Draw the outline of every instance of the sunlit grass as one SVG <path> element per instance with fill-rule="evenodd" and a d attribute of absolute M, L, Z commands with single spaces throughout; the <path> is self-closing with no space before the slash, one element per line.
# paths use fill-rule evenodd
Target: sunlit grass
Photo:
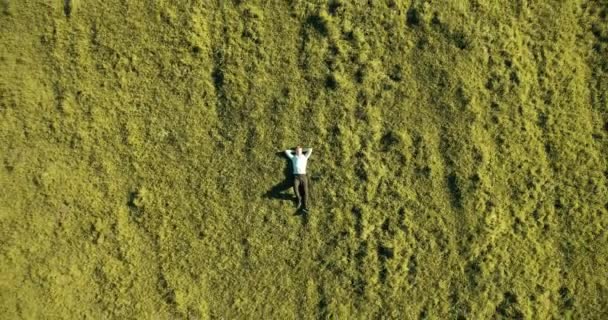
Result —
<path fill-rule="evenodd" d="M 272 319 L 315 318 L 356 319 L 425 319 L 548 318 L 599 319 L 608 312 L 607 270 L 608 152 L 608 27 L 606 6 L 596 1 L 553 3 L 385 1 L 354 3 L 346 1 L 193 1 L 189 2 L 25 1 L 0 0 L 0 313 L 2 318 Z M 295 212 L 288 163 L 281 151 L 299 144 L 315 150 L 308 162 L 313 204 L 309 215 Z"/>

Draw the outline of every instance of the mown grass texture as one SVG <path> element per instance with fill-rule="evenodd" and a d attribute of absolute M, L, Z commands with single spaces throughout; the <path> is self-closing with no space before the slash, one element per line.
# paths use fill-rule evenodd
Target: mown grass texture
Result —
<path fill-rule="evenodd" d="M 608 29 L 606 1 L 221 1 L 0 1 L 0 314 L 2 318 L 239 319 L 487 319 L 608 318 L 607 240 L 608 208 Z M 290 189 L 279 192 L 289 175 L 288 161 L 276 153 L 299 144 L 315 148 L 307 169 L 313 186 L 311 212 L 295 215 Z"/>

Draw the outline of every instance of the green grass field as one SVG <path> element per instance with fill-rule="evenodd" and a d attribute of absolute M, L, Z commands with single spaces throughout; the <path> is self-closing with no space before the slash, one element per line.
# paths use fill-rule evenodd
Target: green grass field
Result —
<path fill-rule="evenodd" d="M 608 319 L 608 1 L 425 1 L 298 1 L 192 0 L 188 1 L 0 0 L 0 319 Z M 298 144 L 315 149 L 307 165 L 312 187 L 312 208 L 308 214 L 296 214 L 289 179 L 288 159 L 279 153 Z"/>

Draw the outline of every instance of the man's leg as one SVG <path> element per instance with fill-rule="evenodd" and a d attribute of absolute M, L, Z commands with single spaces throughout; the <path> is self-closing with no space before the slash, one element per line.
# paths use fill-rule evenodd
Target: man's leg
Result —
<path fill-rule="evenodd" d="M 302 203 L 302 199 L 299 191 L 300 181 L 300 176 L 296 175 L 294 177 L 294 191 L 297 199 L 298 207 L 298 208 L 300 207 Z"/>
<path fill-rule="evenodd" d="M 309 195 L 308 180 L 308 176 L 304 174 L 302 184 L 303 184 L 304 192 L 304 207 L 305 209 L 309 209 L 310 206 L 309 201 L 310 197 Z"/>

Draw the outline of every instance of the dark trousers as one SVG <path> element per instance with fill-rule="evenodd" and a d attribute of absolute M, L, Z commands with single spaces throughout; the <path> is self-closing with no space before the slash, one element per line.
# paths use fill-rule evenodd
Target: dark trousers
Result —
<path fill-rule="evenodd" d="M 302 204 L 302 200 L 304 200 L 303 205 L 303 209 L 308 209 L 309 205 L 309 196 L 308 179 L 306 175 L 307 174 L 294 174 L 294 189 L 298 203 L 298 204 Z M 303 195 L 301 195 L 300 190 L 300 186 L 304 187 L 303 188 Z"/>

